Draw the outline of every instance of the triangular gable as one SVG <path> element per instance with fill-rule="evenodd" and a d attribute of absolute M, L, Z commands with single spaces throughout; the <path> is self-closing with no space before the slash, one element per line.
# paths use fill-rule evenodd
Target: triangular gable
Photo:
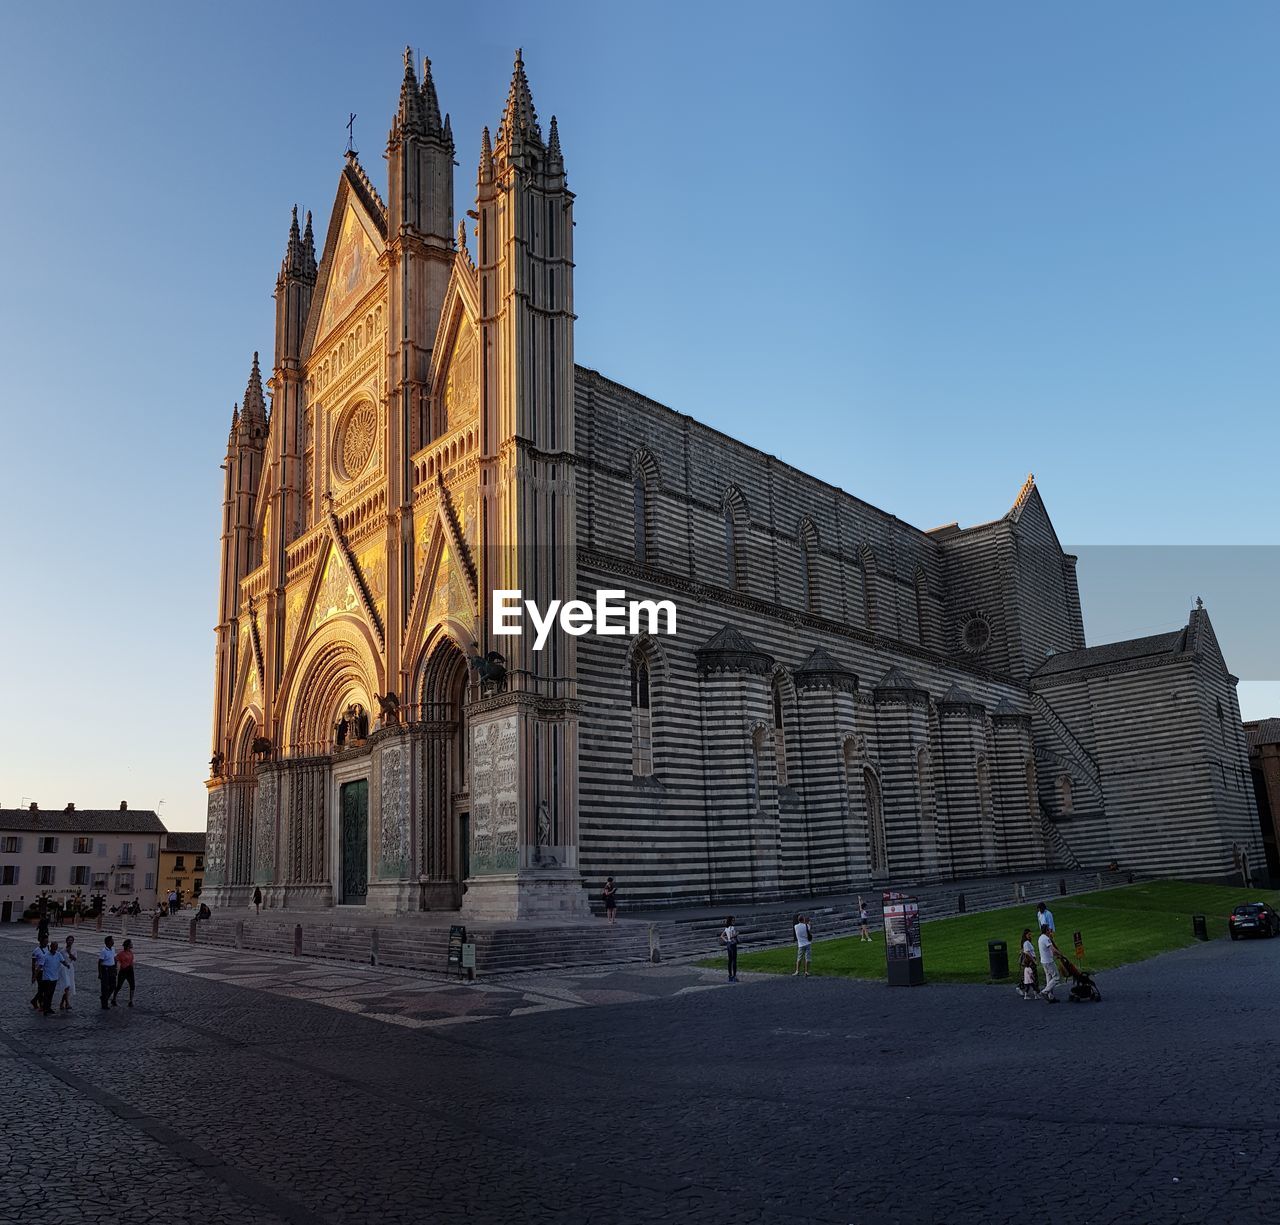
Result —
<path fill-rule="evenodd" d="M 476 274 L 465 260 L 456 258 L 443 301 L 437 333 L 433 344 L 428 380 L 434 398 L 445 406 L 451 419 L 456 411 L 460 418 L 478 413 L 480 372 L 479 365 L 479 325 L 480 313 Z M 467 408 L 468 401 L 473 402 L 473 407 Z"/>
<path fill-rule="evenodd" d="M 1188 629 L 1189 647 L 1196 655 L 1208 660 L 1218 667 L 1224 675 L 1232 675 L 1221 649 L 1216 633 L 1211 623 L 1209 614 L 1199 601 L 1190 616 Z"/>
<path fill-rule="evenodd" d="M 341 176 L 320 262 L 302 347 L 304 356 L 309 355 L 319 342 L 344 320 L 374 287 L 384 280 L 379 258 L 385 246 L 385 220 L 376 214 L 349 163 Z"/>
<path fill-rule="evenodd" d="M 307 633 L 312 632 L 330 618 L 345 614 L 361 614 L 361 602 L 355 587 L 355 579 L 338 550 L 330 545 L 320 571 L 320 576 L 307 621 Z"/>
<path fill-rule="evenodd" d="M 1021 527 L 1034 529 L 1036 525 L 1046 529 L 1058 551 L 1064 553 L 1063 549 L 1040 493 L 1032 477 L 1028 478 L 1014 505 L 1005 517 L 1009 521 Z"/>

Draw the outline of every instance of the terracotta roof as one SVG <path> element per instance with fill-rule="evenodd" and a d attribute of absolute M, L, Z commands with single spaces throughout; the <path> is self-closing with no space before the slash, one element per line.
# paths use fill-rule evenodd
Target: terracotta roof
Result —
<path fill-rule="evenodd" d="M 1280 744 L 1280 718 L 1270 718 L 1261 720 L 1244 722 L 1244 727 L 1247 743 L 1250 749 L 1270 744 Z"/>
<path fill-rule="evenodd" d="M 127 809 L 55 811 L 20 809 L 0 809 L 0 830 L 74 833 L 78 832 L 165 833 L 165 828 L 155 811 Z"/>
<path fill-rule="evenodd" d="M 1185 651 L 1185 628 L 1158 635 L 1105 644 L 1073 651 L 1061 652 L 1050 657 L 1034 672 L 1033 676 L 1044 676 L 1073 671 L 1078 671 L 1100 666 L 1151 658 L 1163 655 L 1172 657 Z"/>

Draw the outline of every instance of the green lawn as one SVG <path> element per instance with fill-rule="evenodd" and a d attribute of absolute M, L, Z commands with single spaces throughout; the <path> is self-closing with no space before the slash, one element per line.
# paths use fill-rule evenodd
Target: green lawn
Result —
<path fill-rule="evenodd" d="M 1054 914 L 1058 946 L 1073 960 L 1072 933 L 1080 930 L 1085 948 L 1084 966 L 1091 970 L 1102 970 L 1138 961 L 1194 943 L 1191 915 L 1205 914 L 1211 939 L 1226 936 L 1228 915 L 1234 906 L 1245 900 L 1263 900 L 1280 909 L 1280 893 L 1162 880 L 1085 894 L 1044 898 Z M 926 980 L 956 982 L 989 982 L 987 940 L 1004 938 L 1009 948 L 1010 982 L 1016 981 L 1018 943 L 1023 927 L 1034 926 L 1036 898 L 1015 907 L 924 922 L 922 926 L 922 949 Z M 856 936 L 822 940 L 820 927 L 815 933 L 811 974 L 877 979 L 885 978 L 883 934 L 877 931 L 869 945 Z M 794 946 L 751 953 L 744 947 L 739 957 L 740 969 L 788 974 L 794 967 Z M 722 956 L 699 964 L 724 967 L 726 959 Z"/>

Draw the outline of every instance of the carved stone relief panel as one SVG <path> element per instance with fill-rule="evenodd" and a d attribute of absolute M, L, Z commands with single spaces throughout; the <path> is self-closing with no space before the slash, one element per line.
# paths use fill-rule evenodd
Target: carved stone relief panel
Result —
<path fill-rule="evenodd" d="M 514 872 L 518 866 L 519 773 L 518 716 L 513 714 L 472 726 L 471 852 L 470 868 L 473 875 Z"/>

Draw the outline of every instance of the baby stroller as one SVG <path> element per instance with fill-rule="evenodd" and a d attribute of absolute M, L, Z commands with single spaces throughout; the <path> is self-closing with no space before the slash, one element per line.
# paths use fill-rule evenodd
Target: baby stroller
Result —
<path fill-rule="evenodd" d="M 1063 972 L 1072 980 L 1069 996 L 1071 1002 L 1089 1001 L 1100 1002 L 1101 994 L 1092 976 L 1087 972 L 1077 967 L 1064 955 L 1059 950 L 1058 957 Z"/>

